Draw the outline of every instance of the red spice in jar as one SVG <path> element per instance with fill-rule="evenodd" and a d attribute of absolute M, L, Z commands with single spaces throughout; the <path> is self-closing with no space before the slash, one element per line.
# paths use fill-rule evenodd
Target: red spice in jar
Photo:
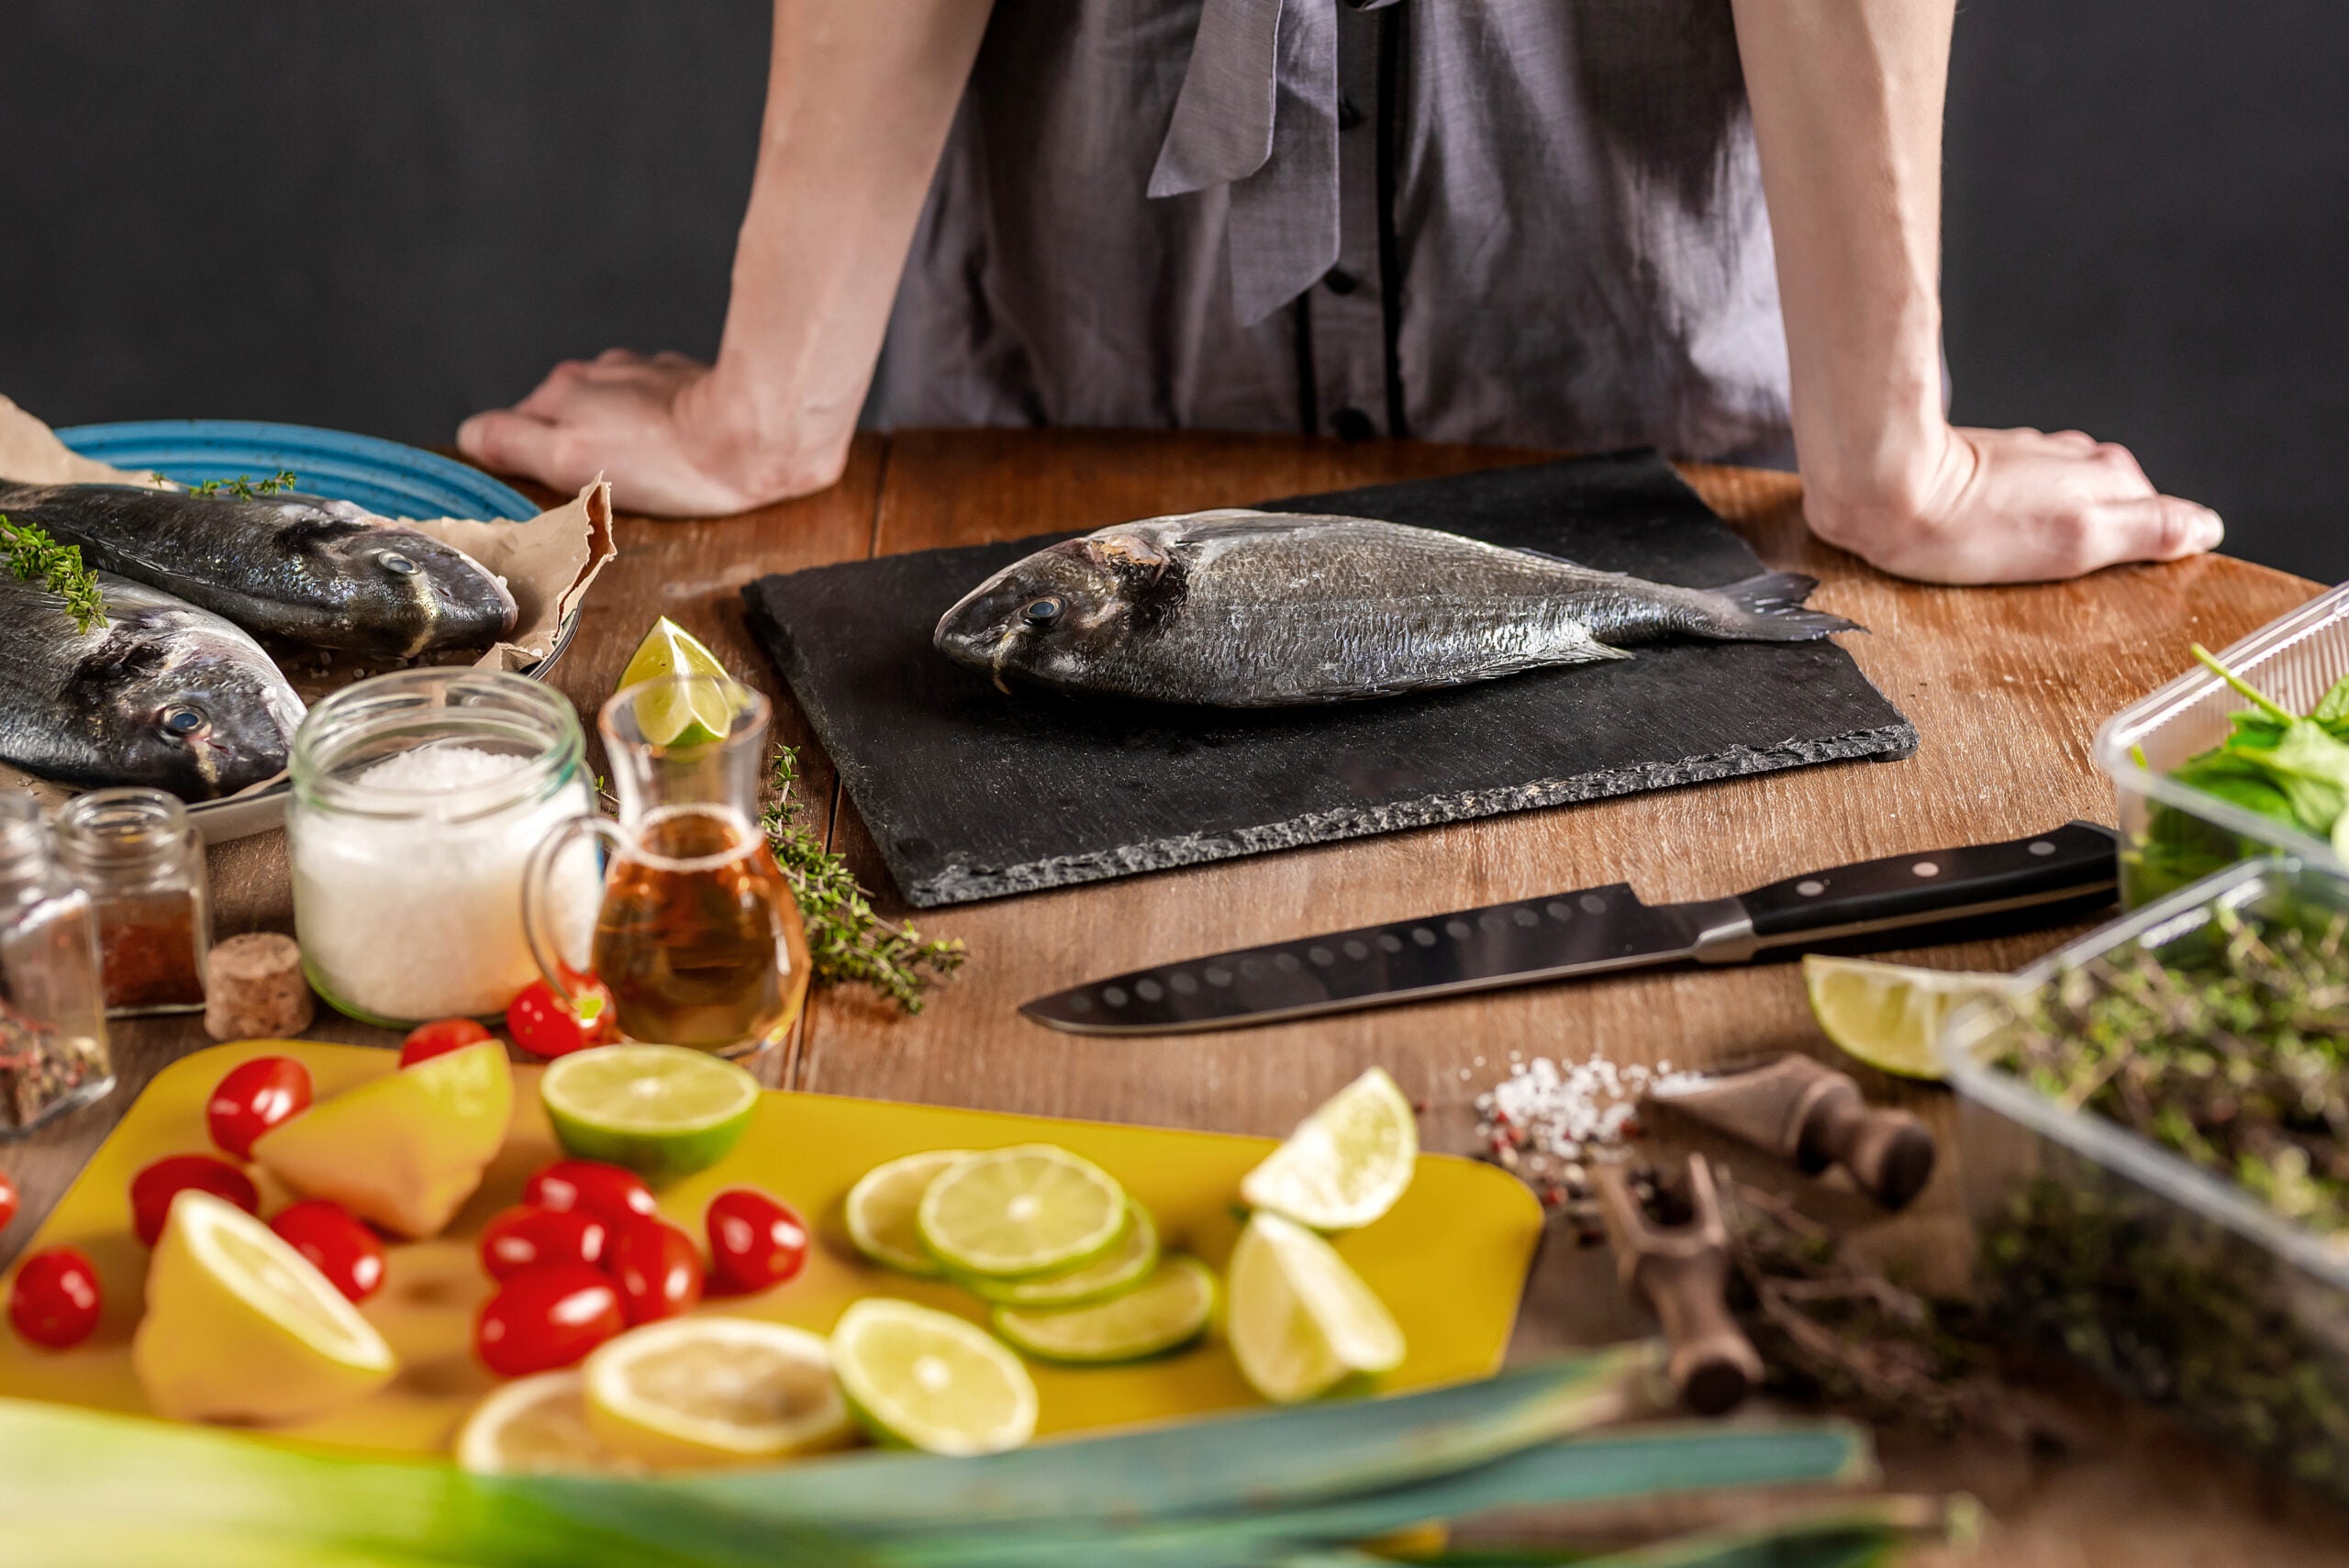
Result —
<path fill-rule="evenodd" d="M 109 1011 L 201 1006 L 206 999 L 198 955 L 197 909 L 194 896 L 186 892 L 102 899 L 98 909 L 105 1005 Z"/>

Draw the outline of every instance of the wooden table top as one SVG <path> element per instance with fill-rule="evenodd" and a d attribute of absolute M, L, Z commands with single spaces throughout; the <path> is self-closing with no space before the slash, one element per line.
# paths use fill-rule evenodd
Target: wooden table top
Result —
<path fill-rule="evenodd" d="M 921 929 L 968 941 L 970 963 L 918 1018 L 900 1018 L 855 991 L 818 993 L 796 1037 L 763 1066 L 775 1085 L 1054 1115 L 1275 1134 L 1368 1065 L 1384 1064 L 1427 1109 L 1427 1145 L 1465 1152 L 1474 1140 L 1473 1099 L 1521 1055 L 1700 1065 L 1763 1050 L 1831 1051 L 1814 1031 L 1794 965 L 1626 976 L 1224 1034 L 1118 1043 L 1052 1033 L 1016 1016 L 1019 1001 L 1104 972 L 1303 933 L 1626 879 L 1650 902 L 1712 895 L 1844 861 L 2026 834 L 2076 817 L 2111 821 L 2114 799 L 2088 754 L 2097 724 L 2184 666 L 2189 639 L 2219 647 L 2311 595 L 2312 584 L 2224 557 L 2105 572 L 2080 583 L 1996 590 L 1943 590 L 1894 581 L 1809 537 L 1789 476 L 1692 466 L 1687 474 L 1772 565 L 1817 574 L 1815 603 L 1871 628 L 1844 644 L 1923 737 L 1914 759 L 1824 766 L 1271 855 L 927 914 Z M 743 622 L 738 589 L 756 576 L 828 562 L 1538 459 L 1490 449 L 1199 434 L 969 431 L 860 438 L 844 480 L 826 494 L 729 520 L 684 524 L 623 519 L 620 556 L 596 587 L 555 682 L 590 717 L 652 618 L 670 615 L 777 700 L 779 733 L 803 749 L 808 797 L 885 906 L 887 884 L 868 840 Z M 2134 1407 L 2085 1388 L 2070 1393 L 2090 1440 L 2061 1460 L 1966 1446 L 1887 1450 L 1892 1485 L 1975 1493 L 1998 1521 L 1994 1560 L 2013 1566 L 2337 1563 L 2349 1518 Z M 206 1040 L 193 1018 L 123 1023 L 114 1038 L 122 1085 L 110 1099 L 0 1151 L 27 1210 L 0 1238 L 0 1262 L 15 1252 L 149 1075 Z M 1604 1258 L 1558 1239 L 1543 1251 L 1520 1329 L 1518 1353 L 1642 1332 Z M 1913 1210 L 1887 1221 L 1824 1184 L 1810 1198 L 1865 1231 L 1865 1245 L 1946 1280 L 1963 1273 L 1966 1238 L 1948 1163 Z M 218 932 L 291 928 L 282 834 L 213 851 Z M 1909 954 L 1943 968 L 2011 969 L 2070 933 L 2050 932 Z M 1941 1091 L 1873 1080 L 1867 1086 L 1951 1134 L 1950 1100 Z M 328 1015 L 317 1038 L 384 1042 L 384 1035 Z"/>

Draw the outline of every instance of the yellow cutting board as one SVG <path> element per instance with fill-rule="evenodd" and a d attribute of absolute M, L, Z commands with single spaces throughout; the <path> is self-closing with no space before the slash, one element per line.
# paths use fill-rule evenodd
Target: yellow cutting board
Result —
<path fill-rule="evenodd" d="M 879 1162 L 926 1150 L 1053 1141 L 1099 1162 L 1155 1213 L 1169 1249 L 1191 1251 L 1220 1273 L 1238 1233 L 1237 1186 L 1274 1140 L 769 1091 L 741 1144 L 719 1165 L 660 1191 L 661 1211 L 707 1247 L 702 1217 L 709 1197 L 730 1184 L 756 1184 L 799 1209 L 819 1238 L 798 1278 L 760 1295 L 708 1302 L 699 1310 L 762 1317 L 827 1333 L 850 1301 L 873 1295 L 900 1296 L 985 1321 L 979 1302 L 945 1284 L 912 1279 L 864 1262 L 846 1242 L 840 1208 L 852 1182 Z M 389 1051 L 305 1041 L 250 1041 L 208 1049 L 175 1062 L 152 1080 L 25 1250 L 74 1245 L 91 1256 L 101 1280 L 105 1314 L 93 1338 L 64 1352 L 32 1348 L 0 1326 L 0 1394 L 135 1414 L 147 1410 L 128 1354 L 142 1300 L 148 1253 L 130 1232 L 128 1185 L 137 1170 L 164 1154 L 213 1151 L 202 1116 L 210 1089 L 231 1066 L 260 1054 L 291 1054 L 310 1068 L 319 1099 L 396 1069 Z M 1407 1360 L 1381 1384 L 1391 1390 L 1474 1378 L 1498 1367 L 1542 1224 L 1539 1205 L 1515 1177 L 1466 1159 L 1425 1154 L 1406 1196 L 1377 1223 L 1337 1240 L 1339 1250 L 1393 1311 L 1409 1343 Z M 389 1249 L 386 1285 L 362 1308 L 398 1354 L 403 1371 L 387 1389 L 334 1415 L 276 1432 L 306 1442 L 380 1453 L 445 1453 L 467 1413 L 496 1383 L 470 1354 L 471 1324 L 490 1286 L 474 1252 L 484 1223 L 518 1199 L 529 1174 L 560 1155 L 536 1093 L 537 1068 L 518 1067 L 515 1126 L 481 1188 L 440 1239 Z M 1161 1420 L 1256 1403 L 1227 1350 L 1213 1339 L 1156 1362 L 1088 1370 L 1034 1364 L 1043 1434 Z M 288 1199 L 257 1172 L 266 1216 Z"/>

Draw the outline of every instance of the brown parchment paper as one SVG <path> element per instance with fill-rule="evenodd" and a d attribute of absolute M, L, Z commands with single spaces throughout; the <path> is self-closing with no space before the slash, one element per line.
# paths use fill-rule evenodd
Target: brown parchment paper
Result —
<path fill-rule="evenodd" d="M 545 658 L 552 651 L 563 620 L 581 605 L 603 567 L 616 556 L 609 484 L 598 478 L 570 502 L 525 521 L 392 518 L 463 550 L 506 582 L 518 605 L 518 622 L 508 639 L 483 651 L 459 651 L 392 662 L 262 639 L 306 705 L 368 676 L 423 663 L 521 671 Z M 127 472 L 72 452 L 39 419 L 0 395 L 0 477 L 21 484 L 118 484 L 173 488 L 156 474 Z M 25 789 L 52 803 L 76 792 L 0 762 L 0 788 Z M 275 787 L 273 779 L 239 793 L 247 795 Z"/>

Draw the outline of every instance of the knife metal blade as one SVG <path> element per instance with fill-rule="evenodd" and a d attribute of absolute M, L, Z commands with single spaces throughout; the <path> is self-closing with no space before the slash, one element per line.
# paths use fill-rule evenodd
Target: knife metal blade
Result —
<path fill-rule="evenodd" d="M 1107 977 L 1029 1001 L 1019 1010 L 1037 1022 L 1069 1032 L 1114 1036 L 1160 1034 L 1230 1028 L 1678 962 L 1740 963 L 1768 949 L 1854 939 L 2092 898 L 2115 888 L 2117 838 L 2110 828 L 2077 821 L 2028 839 L 1897 856 L 1801 874 L 1732 896 L 1662 906 L 1646 906 L 1627 884 L 1615 884 L 1200 957 Z"/>

